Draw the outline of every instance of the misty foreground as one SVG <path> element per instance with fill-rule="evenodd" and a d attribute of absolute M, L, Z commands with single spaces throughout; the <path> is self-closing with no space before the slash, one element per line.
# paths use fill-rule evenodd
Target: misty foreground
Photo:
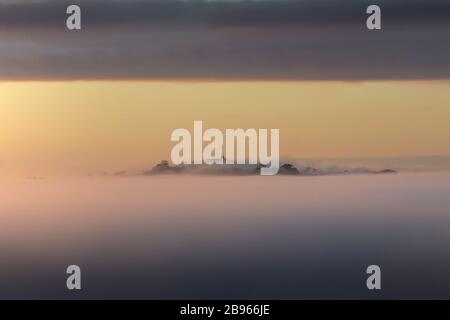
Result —
<path fill-rule="evenodd" d="M 376 298 L 450 298 L 450 178 L 450 173 L 401 174 L 392 175 L 354 175 L 292 178 L 288 177 L 254 177 L 166 176 L 56 180 L 2 180 L 0 184 L 0 298 L 136 298 L 219 299 Z M 382 269 L 382 292 L 370 292 L 365 288 L 366 266 L 377 263 Z M 82 292 L 66 291 L 66 266 L 77 263 L 82 269 Z"/>

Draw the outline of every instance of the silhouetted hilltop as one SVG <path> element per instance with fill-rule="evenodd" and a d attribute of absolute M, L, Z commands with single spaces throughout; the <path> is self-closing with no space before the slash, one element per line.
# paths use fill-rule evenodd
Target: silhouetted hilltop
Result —
<path fill-rule="evenodd" d="M 210 165 L 204 164 L 181 165 L 171 166 L 167 160 L 163 160 L 150 170 L 143 171 L 144 175 L 182 174 L 195 175 L 209 175 L 242 176 L 260 175 L 260 169 L 265 166 L 260 164 L 255 165 L 249 164 L 214 164 Z M 327 170 L 310 167 L 298 168 L 292 164 L 288 163 L 282 165 L 279 169 L 278 175 L 307 176 L 332 175 L 347 174 L 383 174 L 396 173 L 396 171 L 391 169 L 377 170 L 373 170 L 366 168 L 343 169 Z"/>

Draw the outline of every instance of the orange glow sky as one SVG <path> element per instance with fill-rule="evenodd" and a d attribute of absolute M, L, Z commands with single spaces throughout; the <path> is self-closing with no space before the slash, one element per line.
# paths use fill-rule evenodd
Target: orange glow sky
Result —
<path fill-rule="evenodd" d="M 450 82 L 417 81 L 373 82 L 4 82 L 0 83 L 0 172 L 19 172 L 27 173 L 61 171 L 137 170 L 147 168 L 160 160 L 169 158 L 171 148 L 170 133 L 177 128 L 192 128 L 193 120 L 203 120 L 205 128 L 280 128 L 280 157 L 311 158 L 371 157 L 439 155 L 450 155 Z"/>

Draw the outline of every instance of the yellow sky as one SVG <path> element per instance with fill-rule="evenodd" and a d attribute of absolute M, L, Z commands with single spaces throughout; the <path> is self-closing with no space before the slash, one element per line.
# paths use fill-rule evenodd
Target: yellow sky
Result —
<path fill-rule="evenodd" d="M 383 157 L 407 155 L 450 155 L 450 82 L 444 82 L 268 82 L 213 82 L 206 83 L 184 82 L 4 82 L 0 84 L 0 170 L 29 172 L 66 171 L 83 171 L 143 169 L 162 159 L 168 159 L 171 151 L 170 133 L 177 128 L 192 128 L 193 120 L 203 120 L 205 127 L 224 128 L 280 128 L 280 153 L 282 157 L 306 158 Z"/>

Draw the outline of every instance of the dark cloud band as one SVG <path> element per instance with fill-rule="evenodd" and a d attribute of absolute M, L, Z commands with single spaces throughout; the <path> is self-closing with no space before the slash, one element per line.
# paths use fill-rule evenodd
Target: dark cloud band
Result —
<path fill-rule="evenodd" d="M 205 1 L 195 0 L 79 0 L 74 3 L 77 3 L 82 7 L 85 14 L 85 24 L 91 27 L 105 26 L 112 27 L 138 26 L 159 27 L 242 27 L 309 26 L 324 26 L 359 25 L 364 18 L 365 8 L 374 2 L 366 0 L 345 0 L 341 1 L 323 0 L 262 0 L 258 1 L 246 0 L 239 1 L 225 0 Z M 4 28 L 59 27 L 65 19 L 62 15 L 67 7 L 75 1 L 62 0 L 54 1 L 17 1 L 7 2 L 0 6 L 0 25 Z M 443 0 L 380 0 L 375 2 L 382 7 L 386 22 L 390 24 L 424 24 L 450 23 L 450 2 Z"/>
<path fill-rule="evenodd" d="M 330 80 L 411 79 L 450 79 L 450 5 L 449 1 L 392 0 L 377 1 L 383 10 L 383 31 L 368 31 L 365 27 L 365 8 L 373 1 L 316 1 L 306 0 L 224 1 L 196 1 L 90 0 L 78 1 L 83 10 L 83 31 L 71 33 L 65 29 L 65 7 L 74 1 L 0 1 L 0 80 L 47 79 L 187 79 Z"/>

